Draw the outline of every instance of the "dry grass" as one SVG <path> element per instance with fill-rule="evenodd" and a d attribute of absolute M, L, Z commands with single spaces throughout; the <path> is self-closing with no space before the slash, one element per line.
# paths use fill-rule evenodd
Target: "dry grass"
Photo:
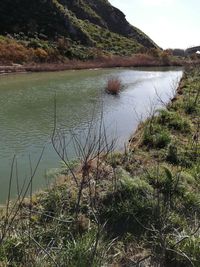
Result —
<path fill-rule="evenodd" d="M 16 66 L 13 61 L 5 60 L 5 55 L 1 59 L 1 46 L 0 49 L 0 73 L 25 72 L 23 71 L 30 72 L 57 71 L 69 70 L 71 69 L 78 70 L 85 69 L 102 68 L 125 67 L 147 67 L 162 66 L 166 66 L 161 60 L 150 55 L 144 54 L 137 54 L 133 56 L 129 57 L 125 57 L 115 56 L 105 57 L 87 61 L 73 60 L 66 59 L 61 62 L 57 61 L 51 62 L 39 62 L 35 61 L 35 57 L 30 57 L 28 61 L 22 62 L 22 64 L 20 60 L 16 60 L 15 64 L 16 63 L 21 63 L 23 66 Z M 174 66 L 180 66 L 187 62 L 174 61 L 170 64 Z M 44 56 L 42 54 L 40 57 Z"/>
<path fill-rule="evenodd" d="M 106 92 L 109 92 L 107 93 L 115 95 L 119 94 L 120 91 L 122 87 L 122 84 L 119 78 L 110 78 L 107 83 L 106 88 Z"/>

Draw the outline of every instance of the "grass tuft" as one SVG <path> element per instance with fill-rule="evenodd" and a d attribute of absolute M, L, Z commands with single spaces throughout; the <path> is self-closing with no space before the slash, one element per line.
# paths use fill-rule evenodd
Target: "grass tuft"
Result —
<path fill-rule="evenodd" d="M 122 89 L 122 84 L 120 79 L 118 78 L 110 78 L 107 83 L 106 90 L 107 93 L 115 95 L 119 94 L 121 89 Z"/>

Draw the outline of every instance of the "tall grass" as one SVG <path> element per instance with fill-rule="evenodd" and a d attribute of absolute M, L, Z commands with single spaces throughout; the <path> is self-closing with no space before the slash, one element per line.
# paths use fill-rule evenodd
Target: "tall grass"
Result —
<path fill-rule="evenodd" d="M 76 70 L 84 69 L 103 68 L 126 67 L 147 67 L 160 66 L 164 66 L 163 62 L 159 58 L 155 58 L 152 56 L 145 54 L 136 54 L 130 57 L 114 56 L 110 56 L 83 61 L 79 60 L 69 60 L 68 58 L 64 58 L 60 61 L 54 58 L 53 60 L 49 59 L 45 61 L 43 57 L 41 61 L 38 57 L 38 53 L 34 58 L 32 55 L 25 60 L 12 60 L 7 51 L 4 55 L 0 52 L 1 57 L 0 58 L 0 72 L 2 73 L 19 72 L 23 71 L 32 72 L 55 71 L 60 71 L 73 69 Z M 183 62 L 173 61 L 171 65 L 178 66 L 183 65 Z M 16 66 L 12 63 L 20 63 L 24 66 Z M 41 53 L 41 58 L 43 55 Z"/>

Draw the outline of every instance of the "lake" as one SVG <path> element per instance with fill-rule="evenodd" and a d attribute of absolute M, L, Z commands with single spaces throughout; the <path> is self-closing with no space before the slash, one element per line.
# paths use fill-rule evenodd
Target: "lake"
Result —
<path fill-rule="evenodd" d="M 18 176 L 19 188 L 30 177 L 31 172 L 38 160 L 42 150 L 45 146 L 43 156 L 33 181 L 34 191 L 48 185 L 49 181 L 46 174 L 53 169 L 60 167 L 61 161 L 53 149 L 51 142 L 51 137 L 54 127 L 54 118 L 55 112 L 54 103 L 56 98 L 56 107 L 57 127 L 63 130 L 66 136 L 70 135 L 71 131 L 81 133 L 87 130 L 88 124 L 91 120 L 98 125 L 103 111 L 103 119 L 109 140 L 117 138 L 116 149 L 122 150 L 124 145 L 136 129 L 140 120 L 144 120 L 148 115 L 153 105 L 155 108 L 161 106 L 161 100 L 167 102 L 172 96 L 182 76 L 182 69 L 176 68 L 145 68 L 133 69 L 120 68 L 118 69 L 106 69 L 90 70 L 70 71 L 46 73 L 35 73 L 0 76 L 0 203 L 5 203 L 7 197 L 9 180 L 12 160 L 14 155 L 16 155 L 17 163 L 17 168 L 14 168 L 13 181 L 11 196 L 15 197 L 17 193 L 16 178 Z M 123 90 L 118 96 L 108 95 L 105 91 L 107 80 L 112 77 L 117 77 L 123 82 Z M 73 146 L 69 146 L 68 152 L 70 160 L 74 156 Z"/>

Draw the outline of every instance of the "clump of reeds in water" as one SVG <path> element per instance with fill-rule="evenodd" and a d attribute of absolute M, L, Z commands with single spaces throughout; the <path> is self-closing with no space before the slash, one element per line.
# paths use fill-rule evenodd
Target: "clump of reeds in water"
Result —
<path fill-rule="evenodd" d="M 122 84 L 120 79 L 118 78 L 110 78 L 107 83 L 106 88 L 106 92 L 110 94 L 116 95 L 119 94 L 122 88 Z"/>

